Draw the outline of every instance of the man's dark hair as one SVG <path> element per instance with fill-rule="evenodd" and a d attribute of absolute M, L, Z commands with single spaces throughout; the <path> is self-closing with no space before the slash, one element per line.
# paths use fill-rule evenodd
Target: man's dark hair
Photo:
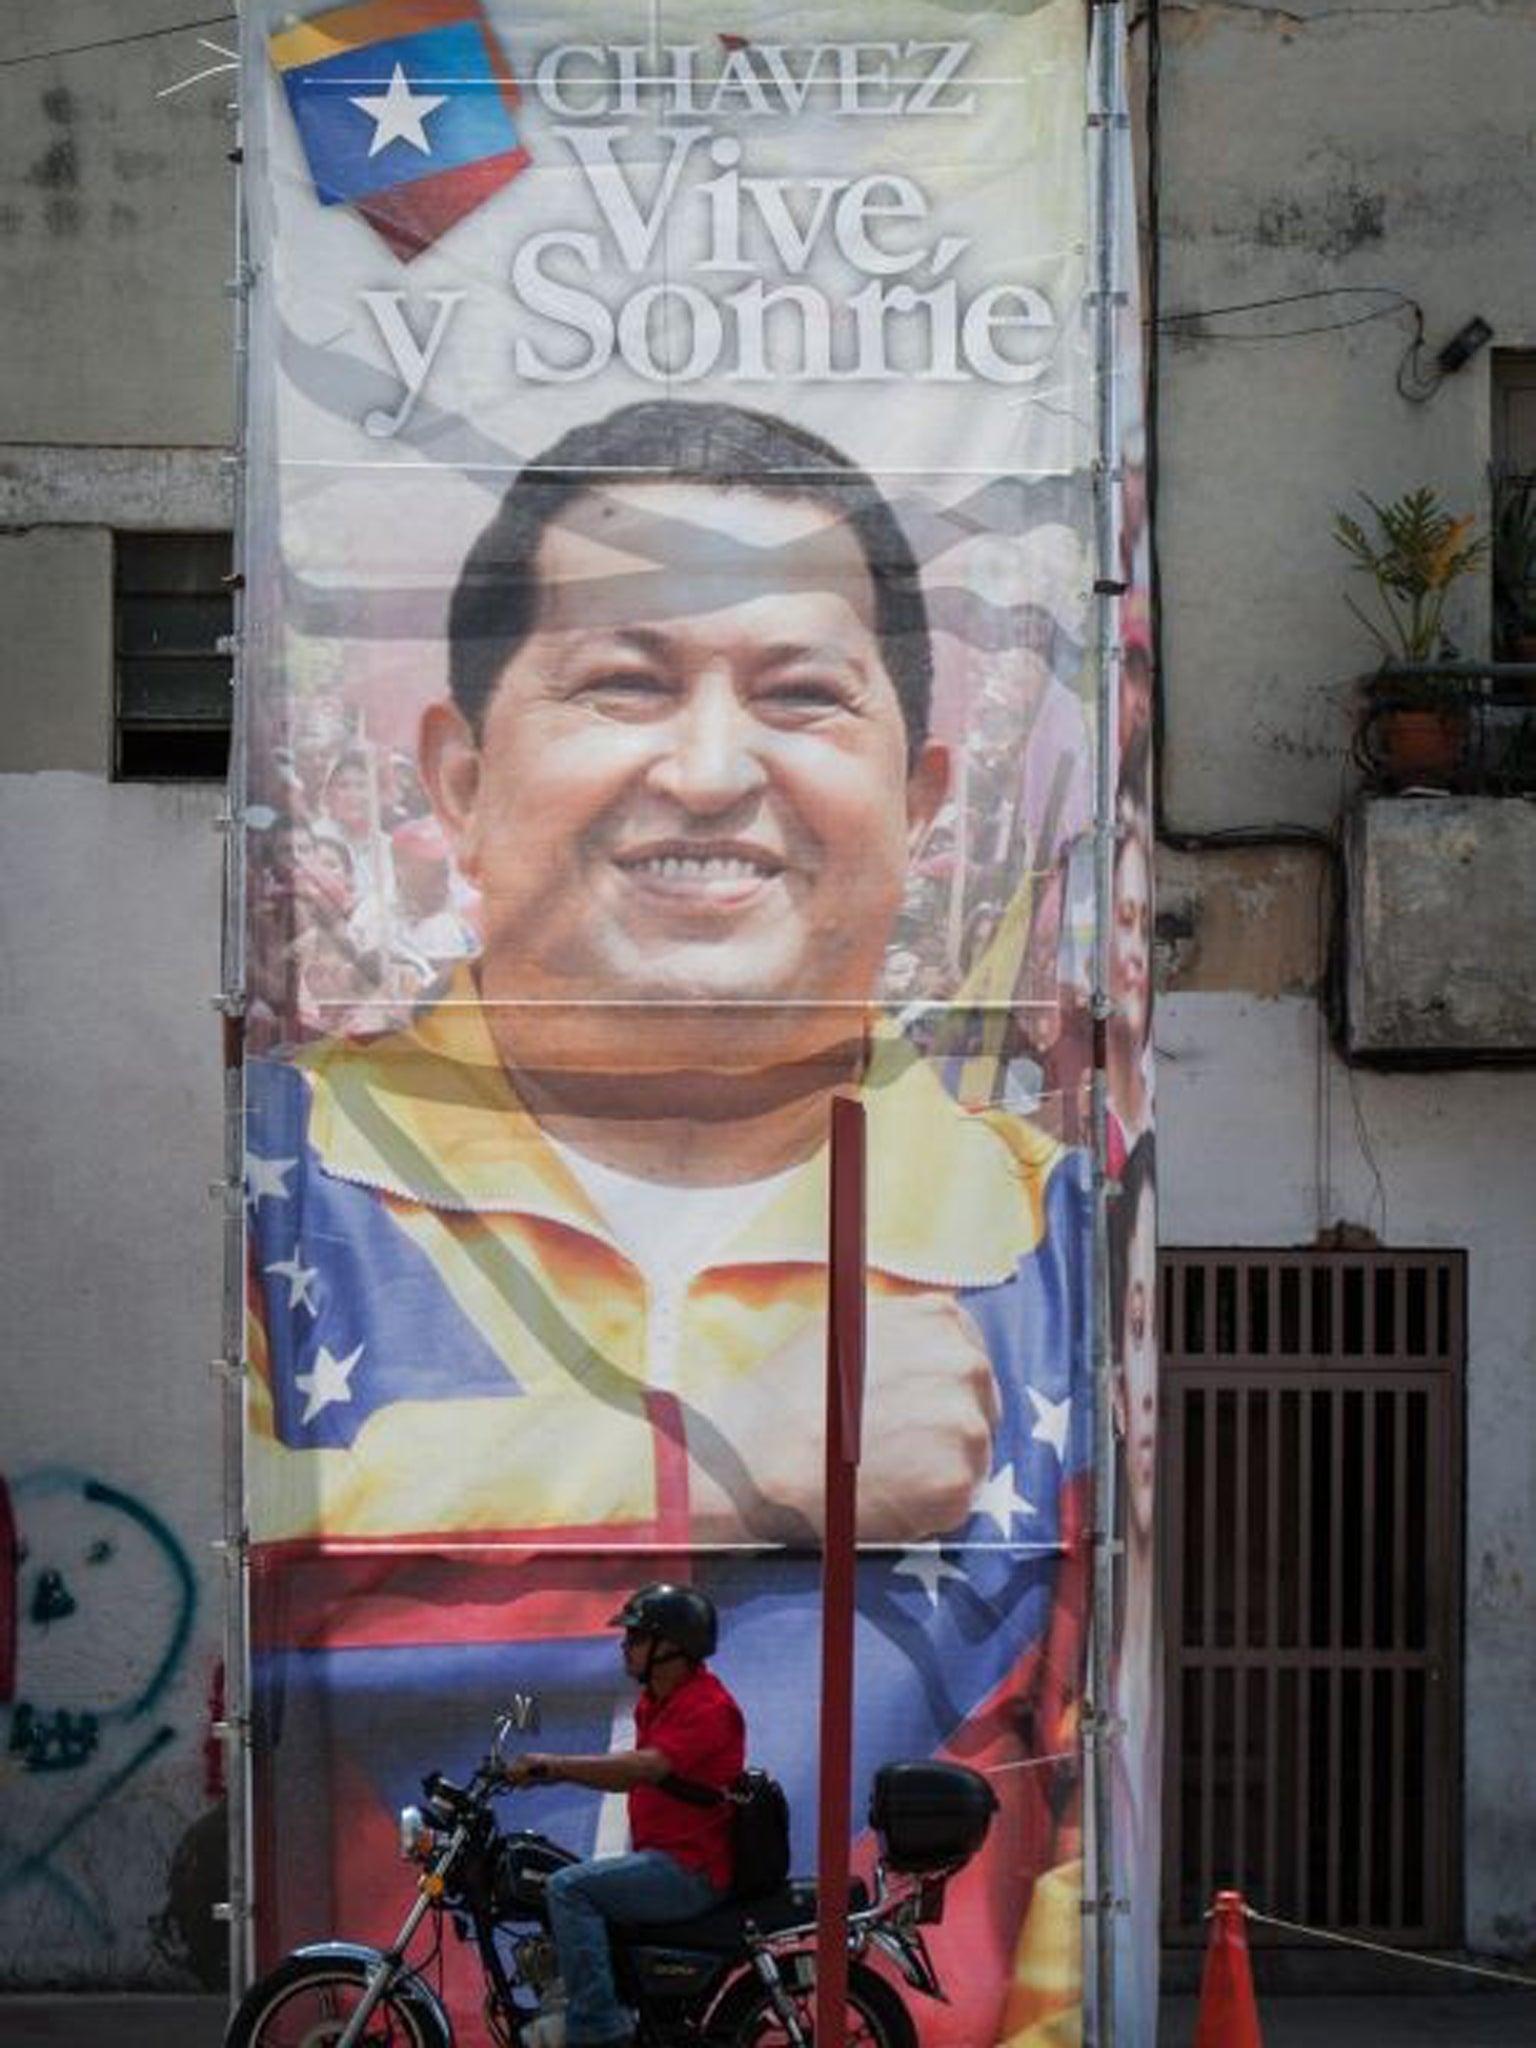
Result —
<path fill-rule="evenodd" d="M 448 609 L 449 677 L 453 699 L 477 735 L 499 677 L 537 624 L 539 589 L 537 555 L 545 530 L 576 498 L 622 481 L 678 481 L 806 501 L 824 507 L 848 526 L 858 541 L 874 588 L 876 635 L 902 711 L 911 760 L 928 734 L 933 652 L 916 559 L 893 511 L 871 478 L 822 438 L 776 417 L 725 404 L 660 400 L 635 403 L 570 431 L 523 467 L 466 559 Z"/>

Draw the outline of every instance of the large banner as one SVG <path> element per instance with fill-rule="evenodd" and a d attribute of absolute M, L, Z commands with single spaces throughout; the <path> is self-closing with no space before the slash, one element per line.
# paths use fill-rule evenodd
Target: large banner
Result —
<path fill-rule="evenodd" d="M 249 1438 L 260 1955 L 327 1934 L 385 1937 L 403 1910 L 392 1817 L 427 1768 L 466 1769 L 512 1691 L 540 1693 L 548 1749 L 625 1745 L 633 1700 L 607 1623 L 624 1591 L 651 1578 L 690 1578 L 722 1609 L 719 1671 L 746 1707 L 750 1750 L 791 1792 L 799 1868 L 814 1860 L 828 1100 L 855 1087 L 869 1110 L 869 1390 L 861 1487 L 855 1811 L 879 1762 L 943 1753 L 989 1772 L 1003 1809 L 932 1945 L 952 2002 L 914 2014 L 933 2048 L 1077 2039 L 1082 2002 L 1082 1712 L 1092 1425 L 1088 1089 L 1096 731 L 1086 11 L 1078 0 L 959 9 L 943 0 L 887 0 L 858 38 L 842 5 L 376 0 L 312 11 L 260 0 L 245 7 L 252 305 L 246 577 L 247 1075 L 253 1386 Z M 1150 1245 L 1132 1189 L 1148 1167 L 1145 704 L 1126 663 L 1112 709 L 1127 787 L 1116 889 L 1139 896 L 1116 955 L 1127 1001 L 1113 1128 L 1125 1162 L 1120 1292 Z M 623 1802 L 561 1786 L 525 1796 L 527 1820 L 584 1852 L 623 1845 Z M 1142 1385 L 1126 1350 L 1120 1408 L 1133 1415 Z M 1143 514 L 1126 492 L 1127 563 Z"/>

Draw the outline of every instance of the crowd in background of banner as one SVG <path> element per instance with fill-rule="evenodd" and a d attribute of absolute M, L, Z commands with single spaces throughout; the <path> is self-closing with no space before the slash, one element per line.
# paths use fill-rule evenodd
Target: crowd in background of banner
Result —
<path fill-rule="evenodd" d="M 957 16 L 935 0 L 895 0 L 861 42 L 827 0 L 735 9 L 374 0 L 295 17 L 275 2 L 246 10 L 253 295 L 247 589 L 247 1082 L 255 1383 L 250 1432 L 258 1920 L 263 1954 L 327 1932 L 376 1935 L 396 1917 L 390 1812 L 427 1766 L 474 1753 L 502 1696 L 539 1690 L 551 1748 L 624 1740 L 624 1683 L 601 1623 L 628 1584 L 688 1572 L 722 1603 L 722 1670 L 747 1709 L 754 1753 L 790 1783 L 802 1863 L 812 1840 L 816 1647 L 814 1507 L 783 1446 L 803 1437 L 817 1486 L 827 1090 L 856 1081 L 871 1105 L 871 1466 L 861 1538 L 855 1810 L 872 1767 L 896 1754 L 955 1754 L 991 1772 L 1004 1813 L 935 1941 L 957 1999 L 916 2016 L 931 2048 L 1065 2039 L 1081 2001 L 1081 1744 L 1091 1403 L 1089 1133 L 1097 718 L 1085 12 L 1077 0 Z M 1155 1399 L 1150 1038 L 1150 656 L 1139 410 L 1124 460 L 1109 1080 L 1111 1331 L 1125 1460 L 1116 1857 L 1132 1906 L 1117 2039 L 1150 2042 L 1155 2021 L 1158 1717 L 1151 1551 Z M 563 1787 L 529 1798 L 532 1822 L 583 1849 L 617 1844 L 618 1811 Z M 479 636 L 491 642 L 487 700 L 470 700 Z"/>

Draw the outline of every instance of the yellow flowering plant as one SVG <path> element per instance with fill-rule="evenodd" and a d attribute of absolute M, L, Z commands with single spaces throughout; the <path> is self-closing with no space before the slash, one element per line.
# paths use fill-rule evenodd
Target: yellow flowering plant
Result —
<path fill-rule="evenodd" d="M 1345 602 L 1374 639 L 1384 662 L 1422 663 L 1449 656 L 1453 651 L 1444 629 L 1444 609 L 1454 584 L 1481 565 L 1488 548 L 1487 536 L 1475 534 L 1472 516 L 1456 517 L 1443 507 L 1433 487 L 1421 486 L 1384 505 L 1361 493 L 1374 521 L 1374 532 L 1346 512 L 1336 513 L 1332 532 L 1359 572 L 1375 584 L 1378 612 L 1374 618 L 1346 593 Z"/>

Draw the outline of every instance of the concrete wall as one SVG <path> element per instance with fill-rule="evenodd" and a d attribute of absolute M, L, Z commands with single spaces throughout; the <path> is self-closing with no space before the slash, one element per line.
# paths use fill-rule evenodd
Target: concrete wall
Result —
<path fill-rule="evenodd" d="M 1536 1076 L 1520 1069 L 1396 1075 L 1344 1067 L 1318 1008 L 1333 881 L 1324 849 L 1198 842 L 1200 834 L 1278 825 L 1334 829 L 1358 780 L 1348 758 L 1350 680 L 1375 665 L 1373 647 L 1343 605 L 1344 559 L 1329 534 L 1332 513 L 1363 489 L 1380 499 L 1427 481 L 1456 509 L 1487 511 L 1491 405 L 1487 352 L 1420 406 L 1404 401 L 1394 384 L 1413 321 L 1401 310 L 1366 324 L 1298 338 L 1236 341 L 1165 333 L 1161 346 L 1165 830 L 1193 836 L 1158 864 L 1164 998 L 1157 1027 L 1163 1237 L 1168 1244 L 1299 1244 L 1340 1221 L 1372 1229 L 1386 1246 L 1447 1245 L 1469 1252 L 1466 1559 L 1465 1936 L 1476 1946 L 1512 1955 L 1536 1948 L 1536 1748 L 1536 1320 L 1529 1253 Z M 1536 189 L 1528 85 L 1536 70 L 1536 16 L 1528 6 L 1290 0 L 1285 7 L 1163 0 L 1161 299 L 1166 313 L 1333 287 L 1378 286 L 1420 303 L 1431 350 L 1479 312 L 1505 347 L 1536 347 L 1530 235 Z M 1389 299 L 1328 298 L 1220 323 L 1231 334 L 1346 320 Z M 1486 589 L 1467 591 L 1454 620 L 1467 651 L 1486 653 Z M 1528 899 L 1536 878 L 1522 872 L 1506 882 Z"/>
<path fill-rule="evenodd" d="M 1330 287 L 1381 287 L 1419 302 L 1432 349 L 1480 312 L 1503 347 L 1536 347 L 1529 230 L 1536 202 L 1536 160 L 1529 147 L 1529 81 L 1536 63 L 1536 25 L 1527 7 L 1400 0 L 1368 7 L 1314 0 L 1275 6 L 1164 2 L 1162 308 L 1171 313 Z M 1437 485 L 1455 510 L 1487 509 L 1490 405 L 1487 351 L 1419 407 L 1403 401 L 1394 384 L 1413 321 L 1403 310 L 1371 323 L 1287 341 L 1164 339 L 1160 545 L 1165 579 L 1166 788 L 1170 818 L 1187 831 L 1269 821 L 1327 825 L 1348 780 L 1348 684 L 1376 662 L 1371 642 L 1343 605 L 1344 557 L 1329 535 L 1332 511 L 1422 482 Z M 1329 298 L 1220 323 L 1231 334 L 1356 318 L 1387 299 Z M 1485 653 L 1486 592 L 1474 589 L 1457 611 L 1462 645 Z"/>
<path fill-rule="evenodd" d="M 218 1974 L 225 1940 L 208 1907 L 224 1894 L 219 1743 L 209 1741 L 222 1626 L 218 1394 L 205 1366 L 219 1346 L 220 1212 L 206 1190 L 221 1172 L 218 958 L 221 791 L 112 785 L 112 526 L 202 528 L 228 521 L 229 480 L 217 453 L 230 428 L 228 80 L 159 101 L 157 90 L 216 60 L 188 33 L 152 33 L 197 12 L 162 0 L 12 0 L 0 81 L 0 865 L 0 1144 L 0 1297 L 7 1340 L 0 1436 L 0 1642 L 15 1645 L 9 1687 L 0 1690 L 0 1984 L 194 1985 Z"/>
<path fill-rule="evenodd" d="M 0 777 L 0 865 L 9 879 L 0 916 L 4 1025 L 0 1038 L 0 1110 L 8 1168 L 0 1184 L 0 1301 L 5 1302 L 7 1389 L 0 1471 L 21 1551 L 13 1585 L 16 1662 L 10 1698 L 0 1709 L 0 1983 L 191 1983 L 217 1963 L 220 1937 L 207 1909 L 220 1896 L 217 1761 L 206 1753 L 221 1629 L 221 1571 L 209 1545 L 220 1529 L 217 1401 L 205 1364 L 218 1347 L 219 1215 L 206 1190 L 220 1172 L 218 1025 L 207 1000 L 217 986 L 218 872 L 214 790 L 115 789 L 98 777 L 57 771 Z"/>
<path fill-rule="evenodd" d="M 229 442 L 232 415 L 222 283 L 231 271 L 232 186 L 228 171 L 230 79 L 220 77 L 162 99 L 160 91 L 220 60 L 199 45 L 198 33 L 232 47 L 233 25 L 216 6 L 189 9 L 173 0 L 11 0 L 5 11 L 4 121 L 0 123 L 0 332 L 7 375 L 0 382 L 0 461 L 5 444 L 209 445 Z M 194 32 L 171 25 L 207 18 L 213 25 Z"/>
<path fill-rule="evenodd" d="M 1345 1068 L 1321 1038 L 1313 1002 L 1232 992 L 1168 995 L 1161 1002 L 1157 1027 L 1162 1237 L 1170 1245 L 1294 1245 L 1341 1219 L 1367 1226 L 1388 1246 L 1464 1248 L 1469 1257 L 1465 1640 L 1465 1893 L 1467 1940 L 1479 1949 L 1516 1955 L 1536 1948 L 1536 1686 L 1530 1681 L 1536 1630 L 1536 1297 L 1531 1284 L 1531 1164 L 1536 1155 L 1536 1077 L 1495 1072 L 1388 1074 Z"/>

